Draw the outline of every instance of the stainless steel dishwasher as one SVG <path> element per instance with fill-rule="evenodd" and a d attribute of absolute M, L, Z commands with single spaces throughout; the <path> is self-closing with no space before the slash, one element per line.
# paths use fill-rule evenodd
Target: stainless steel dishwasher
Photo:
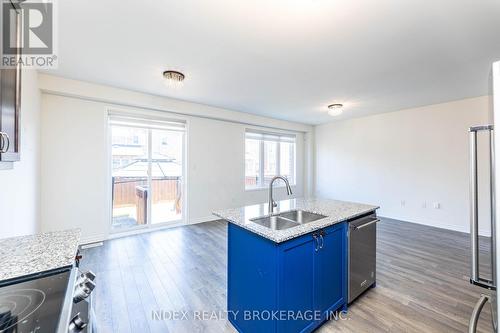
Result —
<path fill-rule="evenodd" d="M 349 220 L 348 237 L 348 303 L 350 303 L 360 295 L 367 289 L 375 285 L 376 279 L 376 223 L 379 222 L 375 212 L 374 212 Z"/>

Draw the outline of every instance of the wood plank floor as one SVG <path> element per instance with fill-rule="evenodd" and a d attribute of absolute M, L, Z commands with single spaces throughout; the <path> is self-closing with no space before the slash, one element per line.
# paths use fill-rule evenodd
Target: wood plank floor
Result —
<path fill-rule="evenodd" d="M 159 231 L 107 241 L 104 246 L 83 250 L 82 269 L 92 269 L 97 275 L 97 286 L 94 295 L 98 332 L 236 332 L 225 318 L 226 300 L 226 260 L 227 224 L 221 221 L 207 223 Z M 382 219 L 377 231 L 377 287 L 370 290 L 350 306 L 347 320 L 328 321 L 317 332 L 466 332 L 469 318 L 473 307 L 483 289 L 470 285 L 468 281 L 469 263 L 469 240 L 466 234 L 387 219 Z M 479 332 L 492 332 L 489 306 L 480 317 Z M 482 271 L 487 269 L 489 245 L 483 238 L 481 250 Z M 153 311 L 163 311 L 163 321 L 153 317 Z M 173 312 L 180 317 L 174 320 L 169 318 Z M 200 320 L 202 315 L 217 317 Z"/>

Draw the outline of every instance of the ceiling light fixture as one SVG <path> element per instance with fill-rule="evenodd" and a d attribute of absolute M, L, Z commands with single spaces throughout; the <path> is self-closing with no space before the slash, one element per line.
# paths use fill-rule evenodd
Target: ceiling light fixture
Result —
<path fill-rule="evenodd" d="M 329 105 L 328 106 L 328 110 L 329 108 L 328 114 L 332 116 L 337 116 L 341 114 L 342 114 L 343 110 L 342 111 L 343 104 L 337 103 Z"/>
<path fill-rule="evenodd" d="M 170 86 L 175 87 L 181 86 L 186 76 L 182 73 L 177 71 L 168 70 L 163 72 L 163 77 L 167 80 L 167 84 Z"/>

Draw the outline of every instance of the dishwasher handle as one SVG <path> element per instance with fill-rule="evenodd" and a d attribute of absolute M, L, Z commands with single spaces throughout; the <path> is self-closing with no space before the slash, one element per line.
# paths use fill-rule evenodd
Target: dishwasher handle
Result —
<path fill-rule="evenodd" d="M 365 223 L 358 226 L 351 225 L 351 229 L 356 230 L 354 231 L 362 229 L 378 222 L 380 222 L 380 219 L 376 218 L 373 219 Z"/>

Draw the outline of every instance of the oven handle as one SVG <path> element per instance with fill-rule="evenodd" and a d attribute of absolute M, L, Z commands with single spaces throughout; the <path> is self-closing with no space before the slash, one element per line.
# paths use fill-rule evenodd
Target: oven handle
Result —
<path fill-rule="evenodd" d="M 380 219 L 376 218 L 368 222 L 358 226 L 351 226 L 352 229 L 356 231 L 357 230 L 359 230 L 369 226 L 378 222 L 380 222 Z"/>

